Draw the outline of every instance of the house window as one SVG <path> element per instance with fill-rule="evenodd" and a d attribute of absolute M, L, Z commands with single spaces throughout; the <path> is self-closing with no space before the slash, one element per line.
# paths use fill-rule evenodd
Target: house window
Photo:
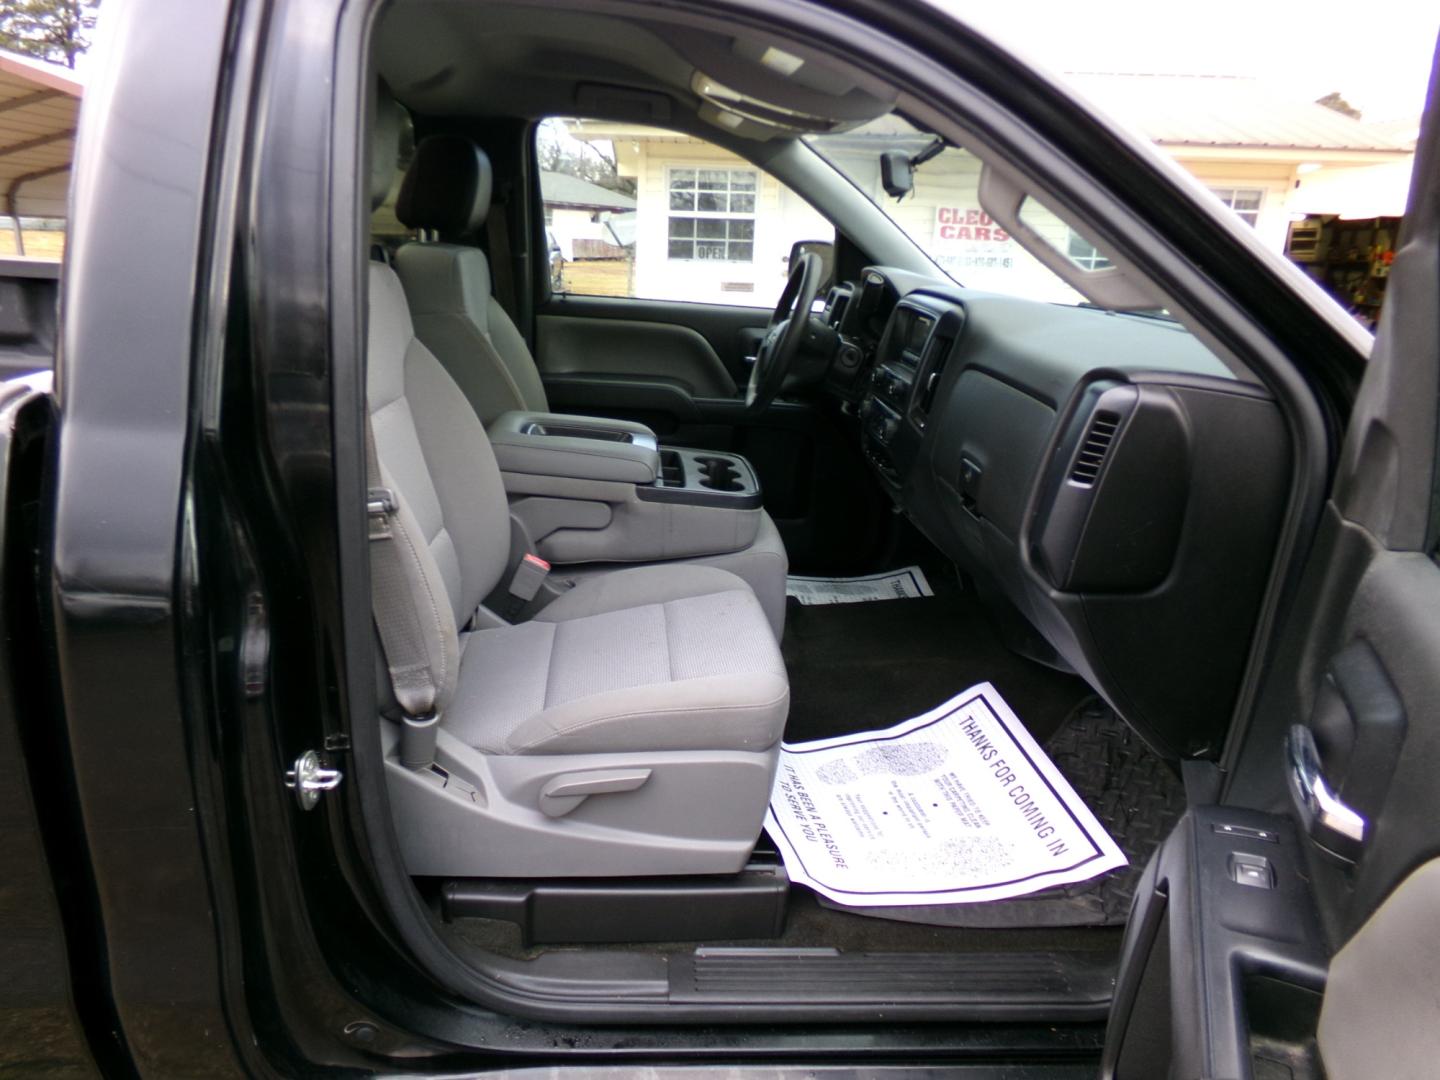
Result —
<path fill-rule="evenodd" d="M 1111 265 L 1110 260 L 1092 244 L 1079 234 L 1072 230 L 1068 234 L 1066 254 L 1075 265 L 1087 271 L 1103 270 Z"/>
<path fill-rule="evenodd" d="M 1244 221 L 1253 227 L 1256 225 L 1264 194 L 1262 189 L 1230 188 L 1210 188 L 1212 192 Z"/>
<path fill-rule="evenodd" d="M 740 262 L 753 262 L 757 172 L 751 169 L 674 167 L 668 171 L 668 258 L 672 260 L 694 260 Z"/>

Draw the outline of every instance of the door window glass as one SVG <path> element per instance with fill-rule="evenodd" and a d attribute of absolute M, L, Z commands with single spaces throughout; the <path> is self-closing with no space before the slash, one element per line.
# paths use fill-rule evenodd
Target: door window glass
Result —
<path fill-rule="evenodd" d="M 1235 212 L 1238 217 L 1253 227 L 1258 223 L 1264 195 L 1263 189 L 1237 188 L 1211 188 L 1212 193 Z"/>
<path fill-rule="evenodd" d="M 790 247 L 799 240 L 834 241 L 834 226 L 780 181 L 718 145 L 687 134 L 641 125 L 571 118 L 551 118 L 537 126 L 536 147 L 546 224 L 552 290 L 562 293 L 773 307 L 787 279 Z"/>

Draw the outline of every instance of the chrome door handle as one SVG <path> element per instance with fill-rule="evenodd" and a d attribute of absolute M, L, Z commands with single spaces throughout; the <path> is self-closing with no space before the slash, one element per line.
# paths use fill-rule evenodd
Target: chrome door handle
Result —
<path fill-rule="evenodd" d="M 1312 732 L 1304 724 L 1291 725 L 1286 741 L 1286 773 L 1291 795 L 1299 811 L 1306 832 L 1319 846 L 1350 862 L 1356 861 L 1363 847 L 1368 829 L 1365 819 L 1340 799 L 1325 778 Z"/>

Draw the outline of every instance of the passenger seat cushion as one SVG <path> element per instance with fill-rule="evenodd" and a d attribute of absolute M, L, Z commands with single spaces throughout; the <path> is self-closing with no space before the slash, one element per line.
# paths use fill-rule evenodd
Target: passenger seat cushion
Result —
<path fill-rule="evenodd" d="M 535 617 L 536 621 L 559 622 L 628 608 L 725 592 L 750 592 L 749 586 L 735 574 L 714 567 L 691 564 L 667 564 L 663 563 L 608 571 L 585 579 L 541 610 Z"/>
<path fill-rule="evenodd" d="M 785 624 L 788 560 L 781 536 L 769 514 L 762 510 L 755 539 L 748 547 L 733 552 L 646 564 L 649 571 L 666 568 L 689 577 L 706 568 L 715 568 L 739 577 L 753 590 L 770 623 L 776 639 L 782 641 Z M 574 580 L 581 585 L 622 572 L 609 563 L 561 564 L 555 568 L 558 575 Z M 546 618 L 544 611 L 537 617 Z"/>
<path fill-rule="evenodd" d="M 630 580 L 607 586 L 607 577 L 578 588 L 546 609 L 547 619 L 472 633 L 466 640 L 458 690 L 445 727 L 464 742 L 491 754 L 623 752 L 674 750 L 764 750 L 779 741 L 788 709 L 788 683 L 779 650 L 765 616 L 752 592 L 735 576 L 702 567 L 686 569 L 695 580 L 684 586 L 668 568 L 646 568 L 607 576 Z M 552 608 L 569 601 L 558 615 Z"/>

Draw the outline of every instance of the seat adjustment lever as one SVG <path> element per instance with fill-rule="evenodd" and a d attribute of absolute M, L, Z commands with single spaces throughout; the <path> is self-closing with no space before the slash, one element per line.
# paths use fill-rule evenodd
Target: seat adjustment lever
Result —
<path fill-rule="evenodd" d="M 571 812 L 591 795 L 627 792 L 638 789 L 648 781 L 652 769 L 643 768 L 590 770 L 559 775 L 548 780 L 541 789 L 539 803 L 541 811 L 548 817 L 560 817 Z"/>

